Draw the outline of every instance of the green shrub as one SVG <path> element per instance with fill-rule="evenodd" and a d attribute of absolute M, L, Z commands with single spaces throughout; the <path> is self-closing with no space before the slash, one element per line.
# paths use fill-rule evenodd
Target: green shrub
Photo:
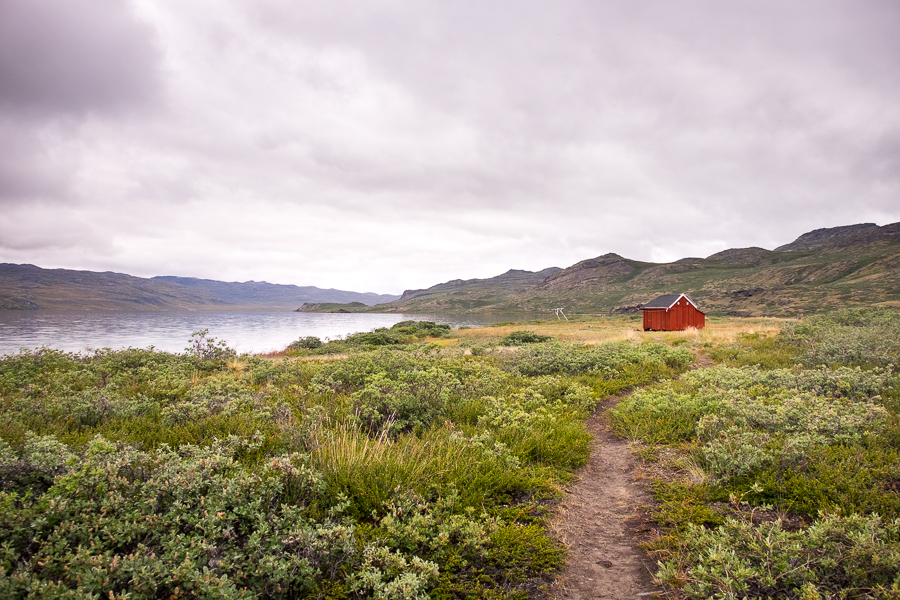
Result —
<path fill-rule="evenodd" d="M 759 333 L 749 334 L 740 334 L 735 342 L 728 344 L 717 344 L 704 350 L 705 354 L 718 363 L 732 367 L 740 367 L 757 365 L 765 369 L 789 368 L 795 365 L 802 350 L 794 341 L 785 336 L 783 332 L 779 334 L 767 336 Z"/>
<path fill-rule="evenodd" d="M 709 504 L 716 500 L 722 500 L 723 496 L 719 491 L 705 484 L 693 485 L 677 482 L 667 482 L 657 481 L 652 484 L 653 495 L 658 504 L 652 508 L 652 515 L 656 522 L 676 530 L 681 531 L 691 525 L 710 527 L 721 525 L 724 521 L 724 517 L 717 511 L 710 508 Z"/>
<path fill-rule="evenodd" d="M 785 328 L 783 335 L 804 350 L 798 360 L 807 366 L 830 365 L 857 365 L 866 367 L 895 365 L 900 352 L 900 311 L 884 308 L 852 308 L 811 317 L 800 323 Z"/>
<path fill-rule="evenodd" d="M 313 336 L 307 336 L 297 340 L 288 346 L 288 349 L 304 349 L 311 350 L 319 348 L 323 345 L 323 343 L 320 338 Z"/>
<path fill-rule="evenodd" d="M 651 369 L 662 369 L 683 370 L 694 361 L 694 356 L 689 350 L 671 347 L 661 344 L 644 344 L 638 345 L 625 342 L 601 345 L 589 349 L 577 344 L 566 344 L 555 342 L 525 346 L 513 355 L 506 358 L 505 363 L 506 368 L 529 376 L 562 373 L 576 374 L 587 373 L 599 374 L 611 379 L 617 377 L 618 373 L 627 367 L 637 365 Z"/>
<path fill-rule="evenodd" d="M 430 321 L 417 321 L 410 320 L 399 322 L 391 327 L 391 331 L 418 339 L 429 337 L 443 337 L 450 333 L 451 329 L 449 324 L 440 324 Z"/>
<path fill-rule="evenodd" d="M 335 523 L 312 524 L 304 515 L 304 508 L 322 489 L 320 476 L 304 466 L 302 458 L 290 454 L 273 458 L 256 474 L 246 471 L 234 458 L 248 446 L 234 438 L 206 449 L 184 446 L 178 453 L 166 448 L 154 453 L 142 453 L 96 438 L 77 461 L 68 461 L 68 468 L 44 494 L 31 497 L 0 493 L 4 543 L 0 549 L 0 591 L 6 597 L 18 597 L 27 591 L 44 595 L 70 590 L 103 596 L 126 593 L 135 598 L 156 598 L 175 594 L 248 597 L 257 595 L 247 589 L 265 590 L 270 597 L 291 597 L 314 590 L 315 584 L 356 553 L 351 530 Z"/>
<path fill-rule="evenodd" d="M 387 330 L 377 331 L 366 333 L 356 333 L 346 337 L 345 342 L 350 345 L 357 346 L 384 346 L 397 345 L 402 343 L 401 337 Z"/>
<path fill-rule="evenodd" d="M 523 363 L 493 355 L 475 357 L 407 343 L 421 334 L 432 337 L 448 329 L 424 323 L 371 332 L 403 341 L 377 349 L 343 339 L 297 353 L 353 352 L 349 357 L 327 361 L 270 360 L 251 356 L 236 357 L 221 343 L 199 331 L 189 352 L 176 354 L 134 349 L 73 354 L 41 349 L 0 359 L 0 597 L 48 596 L 217 597 L 456 597 L 521 598 L 544 583 L 563 555 L 540 514 L 590 453 L 591 439 L 583 423 L 603 393 L 673 374 L 688 364 L 690 354 L 651 346 L 616 345 L 606 349 L 561 348 L 550 362 L 528 357 L 534 345 L 522 349 Z"/>
<path fill-rule="evenodd" d="M 236 351 L 228 346 L 224 340 L 219 340 L 213 337 L 207 337 L 210 330 L 204 329 L 193 333 L 189 342 L 189 346 L 184 349 L 186 353 L 199 359 L 210 361 L 222 360 L 236 356 Z"/>
<path fill-rule="evenodd" d="M 375 432 L 387 429 L 391 435 L 412 430 L 422 431 L 438 419 L 445 416 L 449 403 L 460 396 L 462 384 L 454 375 L 434 367 L 427 370 L 406 371 L 392 376 L 385 373 L 377 373 L 368 378 L 364 387 L 352 394 L 357 416 L 368 430 Z"/>
<path fill-rule="evenodd" d="M 529 331 L 523 331 L 515 331 L 503 337 L 499 343 L 502 346 L 517 346 L 527 344 L 539 343 L 549 341 L 553 339 L 552 336 L 544 335 Z"/>
<path fill-rule="evenodd" d="M 664 562 L 656 576 L 657 581 L 679 587 L 687 597 L 696 599 L 785 598 L 804 600 L 828 598 L 896 598 L 900 592 L 900 520 L 885 521 L 876 515 L 866 517 L 855 515 L 844 517 L 827 515 L 807 528 L 797 531 L 785 531 L 780 520 L 756 524 L 750 518 L 728 519 L 720 526 L 713 529 L 692 525 L 680 536 L 680 554 Z"/>

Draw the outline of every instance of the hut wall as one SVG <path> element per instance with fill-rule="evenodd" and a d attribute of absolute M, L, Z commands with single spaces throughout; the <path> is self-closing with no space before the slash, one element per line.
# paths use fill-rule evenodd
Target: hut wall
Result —
<path fill-rule="evenodd" d="M 669 309 L 643 309 L 643 330 L 675 331 L 682 330 L 692 327 L 702 329 L 705 325 L 705 315 L 683 298 L 678 301 L 678 303 Z"/>
<path fill-rule="evenodd" d="M 667 330 L 668 312 L 664 309 L 645 309 L 643 312 L 643 330 Z"/>

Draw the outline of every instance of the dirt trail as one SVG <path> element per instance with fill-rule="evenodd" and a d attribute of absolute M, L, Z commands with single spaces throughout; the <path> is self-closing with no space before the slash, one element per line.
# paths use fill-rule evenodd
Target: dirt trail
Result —
<path fill-rule="evenodd" d="M 596 437 L 589 462 L 581 471 L 562 504 L 556 526 L 557 532 L 570 551 L 568 564 L 554 586 L 554 599 L 559 600 L 574 600 L 603 598 L 615 600 L 653 598 L 661 588 L 653 584 L 651 573 L 655 563 L 637 546 L 639 533 L 642 528 L 638 507 L 651 501 L 649 494 L 634 478 L 636 462 L 629 451 L 627 442 L 611 433 L 606 412 L 618 402 L 619 397 L 613 397 L 602 404 L 587 423 L 588 430 Z"/>

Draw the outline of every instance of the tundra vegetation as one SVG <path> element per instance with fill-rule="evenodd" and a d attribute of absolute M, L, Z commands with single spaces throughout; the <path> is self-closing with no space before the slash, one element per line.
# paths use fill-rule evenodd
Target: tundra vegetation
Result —
<path fill-rule="evenodd" d="M 529 344 L 518 352 L 484 343 L 480 352 L 438 344 L 451 334 L 446 326 L 410 322 L 325 343 L 305 337 L 277 359 L 237 355 L 227 345 L 199 331 L 182 354 L 133 349 L 73 354 L 43 348 L 0 358 L 0 598 L 124 598 L 527 598 L 545 590 L 566 554 L 548 530 L 548 518 L 563 483 L 587 460 L 591 440 L 583 424 L 601 398 L 624 389 L 679 375 L 695 360 L 689 349 L 629 341 L 597 346 L 555 341 Z M 341 359 L 311 360 L 324 351 L 345 353 Z"/>
<path fill-rule="evenodd" d="M 202 330 L 181 355 L 136 349 L 70 354 L 44 348 L 0 358 L 0 597 L 97 598 L 523 598 L 543 596 L 566 552 L 547 527 L 562 486 L 588 458 L 591 441 L 583 423 L 603 398 L 631 389 L 610 416 L 616 431 L 632 440 L 654 482 L 655 506 L 649 509 L 661 532 L 647 544 L 659 561 L 658 581 L 676 598 L 900 598 L 900 378 L 893 373 L 900 347 L 900 317 L 894 310 L 858 309 L 793 321 L 712 319 L 706 330 L 667 334 L 635 332 L 634 317 L 506 324 L 480 330 L 457 330 L 426 322 L 408 322 L 339 340 L 302 338 L 277 357 L 241 356 Z M 719 366 L 688 371 L 698 351 L 717 361 Z"/>
<path fill-rule="evenodd" d="M 662 535 L 647 545 L 660 561 L 657 578 L 679 597 L 736 599 L 745 598 L 900 598 L 900 378 L 893 372 L 900 352 L 900 313 L 885 309 L 849 309 L 783 325 L 777 335 L 746 334 L 727 344 L 706 344 L 705 353 L 721 362 L 719 367 L 692 371 L 680 378 L 644 387 L 620 402 L 610 417 L 618 433 L 639 442 L 639 453 L 658 474 L 653 487 L 657 502 L 652 517 L 665 528 Z"/>

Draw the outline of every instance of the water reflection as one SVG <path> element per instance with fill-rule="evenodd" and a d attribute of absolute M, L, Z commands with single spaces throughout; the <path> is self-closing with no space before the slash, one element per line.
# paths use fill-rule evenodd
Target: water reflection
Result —
<path fill-rule="evenodd" d="M 407 319 L 426 320 L 458 326 L 480 326 L 502 321 L 520 320 L 527 317 L 505 314 L 487 315 L 365 314 L 339 314 L 251 312 L 113 312 L 107 313 L 32 311 L 0 311 L 0 354 L 13 354 L 23 348 L 31 349 L 45 345 L 52 348 L 75 352 L 107 347 L 117 349 L 128 347 L 144 348 L 152 346 L 160 350 L 175 352 L 183 351 L 192 333 L 207 328 L 210 335 L 226 341 L 240 352 L 262 352 L 281 349 L 300 337 L 315 336 L 325 339 L 392 325 Z"/>

